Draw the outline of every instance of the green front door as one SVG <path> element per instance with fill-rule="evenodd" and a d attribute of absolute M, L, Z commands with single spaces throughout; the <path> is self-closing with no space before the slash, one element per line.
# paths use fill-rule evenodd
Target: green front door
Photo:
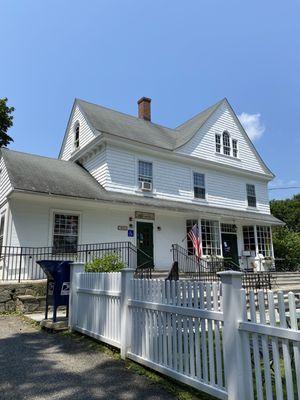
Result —
<path fill-rule="evenodd" d="M 223 257 L 226 258 L 230 258 L 235 264 L 239 265 L 238 252 L 237 240 L 237 236 L 234 234 L 222 233 L 222 241 Z"/>
<path fill-rule="evenodd" d="M 153 224 L 148 222 L 137 222 L 137 249 L 138 247 L 137 264 L 139 268 L 143 266 L 147 267 L 149 266 L 153 266 Z"/>

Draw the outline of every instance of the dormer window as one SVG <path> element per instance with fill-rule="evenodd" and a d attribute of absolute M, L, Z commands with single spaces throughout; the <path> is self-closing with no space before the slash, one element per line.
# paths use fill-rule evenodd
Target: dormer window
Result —
<path fill-rule="evenodd" d="M 229 133 L 226 131 L 224 131 L 223 134 L 223 151 L 224 155 L 230 155 L 231 152 L 230 139 Z"/>
<path fill-rule="evenodd" d="M 78 149 L 80 145 L 80 126 L 79 122 L 77 123 L 76 123 L 74 131 L 74 149 Z"/>

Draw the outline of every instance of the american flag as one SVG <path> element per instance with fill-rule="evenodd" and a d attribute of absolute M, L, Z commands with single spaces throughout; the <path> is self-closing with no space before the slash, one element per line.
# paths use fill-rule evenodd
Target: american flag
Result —
<path fill-rule="evenodd" d="M 195 252 L 196 257 L 199 259 L 201 258 L 202 254 L 202 249 L 200 237 L 200 234 L 198 226 L 195 224 L 192 228 L 187 234 L 189 238 L 192 242 Z"/>

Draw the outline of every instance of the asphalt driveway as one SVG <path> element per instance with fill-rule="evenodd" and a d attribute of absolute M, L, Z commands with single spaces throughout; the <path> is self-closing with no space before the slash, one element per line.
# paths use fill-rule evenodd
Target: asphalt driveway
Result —
<path fill-rule="evenodd" d="M 51 334 L 38 330 L 24 322 L 20 318 L 12 316 L 0 317 L 0 400 L 19 400 L 23 399 L 38 400 L 45 399 L 50 400 L 59 399 L 63 400 L 122 399 L 144 399 L 148 400 L 161 399 L 172 400 L 173 396 L 143 376 L 138 375 L 125 368 L 124 362 L 114 359 L 103 353 L 89 349 L 86 344 L 76 341 L 70 337 L 56 334 Z"/>

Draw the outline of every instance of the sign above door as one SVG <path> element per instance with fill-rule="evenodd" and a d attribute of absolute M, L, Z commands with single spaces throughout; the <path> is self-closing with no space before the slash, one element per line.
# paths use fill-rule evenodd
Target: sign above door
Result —
<path fill-rule="evenodd" d="M 139 211 L 135 211 L 135 217 L 136 219 L 151 220 L 155 220 L 155 213 L 145 212 Z"/>

